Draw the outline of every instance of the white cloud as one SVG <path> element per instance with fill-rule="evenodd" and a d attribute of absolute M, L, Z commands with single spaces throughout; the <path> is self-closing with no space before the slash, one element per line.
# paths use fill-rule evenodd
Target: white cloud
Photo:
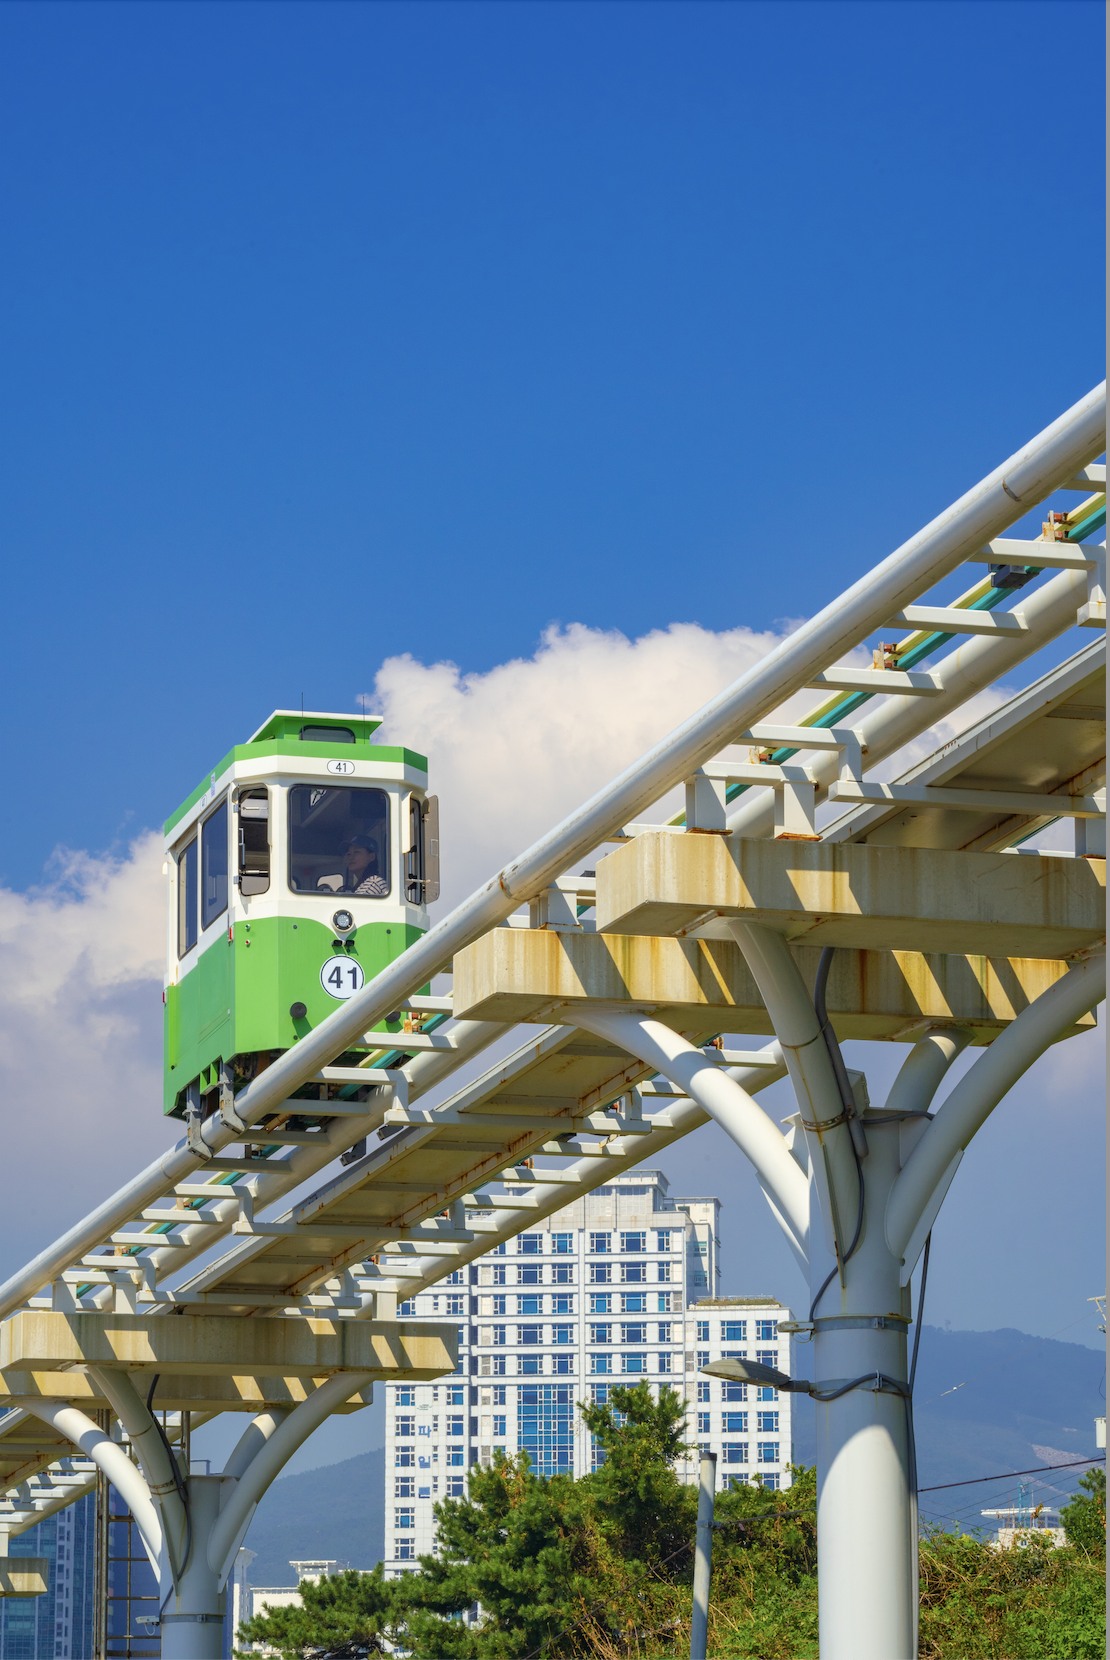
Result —
<path fill-rule="evenodd" d="M 779 644 L 779 635 L 740 628 L 719 632 L 678 622 L 637 639 L 580 625 L 548 629 L 532 658 L 512 660 L 484 672 L 465 674 L 451 663 L 423 664 L 407 655 L 386 660 L 365 703 L 383 716 L 390 741 L 405 741 L 429 755 L 432 785 L 441 797 L 446 892 L 457 901 L 604 784 L 608 779 Z"/>
<path fill-rule="evenodd" d="M 0 1003 L 0 1100 L 3 1104 L 6 1167 L 20 1176 L 5 1183 L 2 1278 L 173 1139 L 161 1118 L 161 1007 L 159 982 L 164 945 L 160 837 L 146 832 L 118 858 L 61 850 L 53 856 L 47 881 L 24 894 L 0 888 L 0 958 L 3 964 L 4 999 Z"/>

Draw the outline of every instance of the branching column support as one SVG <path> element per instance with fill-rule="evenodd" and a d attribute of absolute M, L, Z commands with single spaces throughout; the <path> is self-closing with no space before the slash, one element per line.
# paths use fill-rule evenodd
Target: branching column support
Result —
<path fill-rule="evenodd" d="M 33 1400 L 21 1404 L 63 1434 L 96 1463 L 129 1506 L 160 1582 L 161 1660 L 221 1660 L 223 1653 L 224 1589 L 232 1564 L 258 1503 L 291 1456 L 328 1416 L 371 1382 L 371 1374 L 347 1372 L 330 1378 L 290 1411 L 261 1413 L 248 1425 L 221 1475 L 197 1475 L 181 1469 L 131 1377 L 123 1371 L 89 1368 L 103 1394 L 109 1400 L 140 1461 L 137 1468 L 124 1449 L 75 1406 Z"/>
<path fill-rule="evenodd" d="M 909 1053 L 881 1110 L 870 1109 L 862 1079 L 847 1073 L 784 939 L 764 926 L 737 921 L 730 924 L 765 1000 L 797 1098 L 810 1178 L 775 1122 L 747 1094 L 743 1069 L 727 1071 L 660 1022 L 632 1013 L 577 1008 L 565 1018 L 625 1049 L 679 1087 L 721 1125 L 751 1161 L 772 1209 L 810 1276 L 813 1392 L 817 1408 L 818 1524 L 821 1660 L 911 1660 L 916 1650 L 916 1552 L 911 1400 L 908 1368 L 909 1280 L 963 1149 L 1002 1097 L 1042 1053 L 1105 995 L 1104 955 L 1087 958 L 1020 1015 L 956 1085 L 932 1121 L 929 1106 L 968 1036 L 958 1030 L 926 1032 Z"/>

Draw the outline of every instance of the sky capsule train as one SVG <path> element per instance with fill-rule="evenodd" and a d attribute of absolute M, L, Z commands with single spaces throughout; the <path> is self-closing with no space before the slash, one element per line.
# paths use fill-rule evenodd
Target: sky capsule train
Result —
<path fill-rule="evenodd" d="M 233 748 L 165 823 L 168 924 L 164 1049 L 166 1114 L 203 1118 L 216 1108 L 221 1081 L 235 1089 L 320 1022 L 419 937 L 428 927 L 427 907 L 438 895 L 438 820 L 436 798 L 427 796 L 427 761 L 408 748 L 373 745 L 379 719 L 277 711 L 244 743 Z M 396 1019 L 375 1028 L 384 1034 L 399 1029 Z"/>

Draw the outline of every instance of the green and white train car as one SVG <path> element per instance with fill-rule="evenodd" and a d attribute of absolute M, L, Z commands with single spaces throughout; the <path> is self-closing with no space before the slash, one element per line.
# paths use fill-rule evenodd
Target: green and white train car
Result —
<path fill-rule="evenodd" d="M 438 896 L 438 828 L 435 797 L 428 797 L 426 758 L 406 748 L 373 745 L 371 739 L 381 721 L 368 717 L 277 711 L 243 744 L 233 748 L 169 819 L 165 825 L 168 902 L 168 945 L 165 990 L 165 1113 L 204 1117 L 216 1106 L 221 1078 L 235 1089 L 320 1022 L 428 929 L 427 905 Z M 384 1034 L 399 1029 L 399 1019 L 376 1028 Z"/>

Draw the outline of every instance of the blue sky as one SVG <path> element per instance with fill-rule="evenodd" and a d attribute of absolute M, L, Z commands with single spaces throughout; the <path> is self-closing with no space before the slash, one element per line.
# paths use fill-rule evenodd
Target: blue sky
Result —
<path fill-rule="evenodd" d="M 1084 392 L 1103 372 L 1103 8 L 1093 3 L 783 4 L 22 5 L 0 7 L 3 403 L 0 521 L 8 620 L 2 666 L 9 769 L 36 789 L 9 793 L 0 840 L 0 888 L 24 896 L 61 845 L 102 856 L 159 823 L 208 766 L 278 705 L 349 709 L 397 653 L 481 675 L 532 653 L 551 624 L 617 630 L 632 639 L 676 623 L 762 631 L 817 609 Z M 1085 1169 L 1037 1169 L 1020 1144 L 960 1214 L 959 1249 L 1000 1248 L 999 1209 L 1051 1221 L 1053 1252 L 997 1320 L 988 1287 L 938 1255 L 935 1320 L 1056 1332 L 1061 1281 L 1080 1316 L 1103 1249 L 1089 1227 L 1089 1126 L 1073 1132 Z M 709 1139 L 677 1166 L 684 1187 L 715 1175 Z M 152 1009 L 118 1016 L 150 1054 L 159 1039 Z M 166 1138 L 151 1096 L 149 1136 Z"/>

